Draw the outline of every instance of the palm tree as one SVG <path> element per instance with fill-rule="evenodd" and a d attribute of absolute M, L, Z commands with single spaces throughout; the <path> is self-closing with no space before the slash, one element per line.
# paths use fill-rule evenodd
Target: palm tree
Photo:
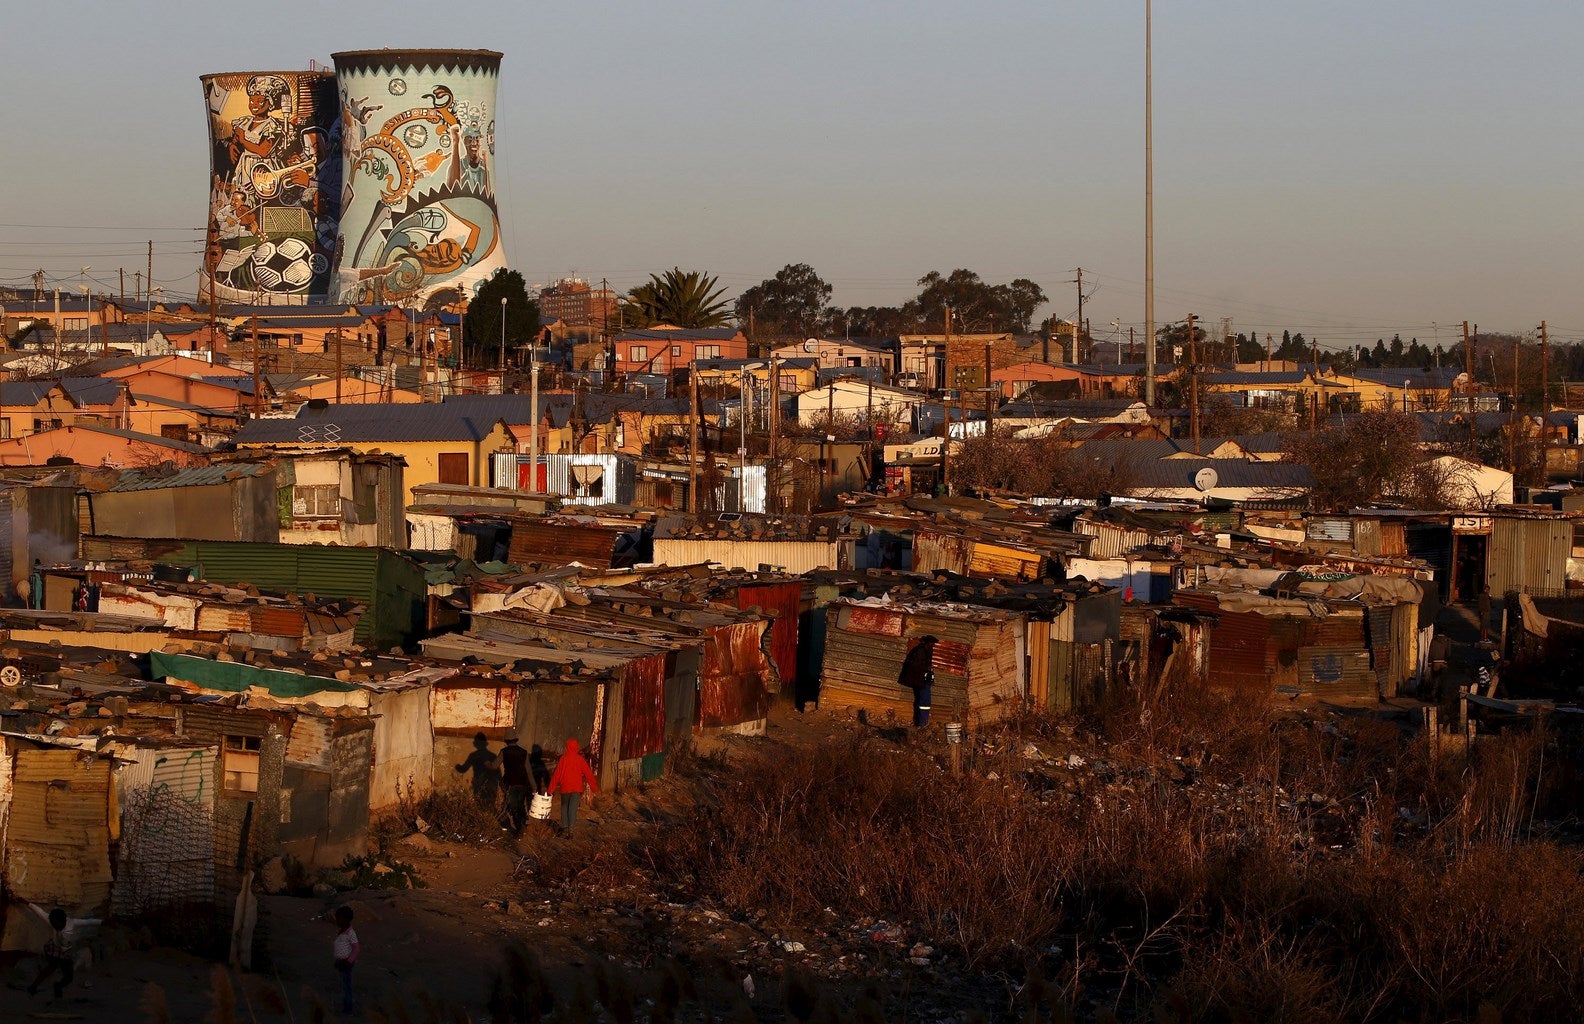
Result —
<path fill-rule="evenodd" d="M 650 280 L 632 289 L 621 304 L 622 322 L 629 326 L 643 327 L 658 324 L 665 324 L 682 328 L 702 328 L 722 326 L 729 322 L 729 304 L 721 297 L 725 289 L 716 287 L 718 278 L 696 271 L 683 272 L 676 267 L 662 275 L 651 274 Z"/>

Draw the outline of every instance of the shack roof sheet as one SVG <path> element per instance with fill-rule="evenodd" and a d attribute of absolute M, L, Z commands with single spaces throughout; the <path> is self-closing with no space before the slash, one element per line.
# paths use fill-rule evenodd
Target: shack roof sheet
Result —
<path fill-rule="evenodd" d="M 333 405 L 317 408 L 311 404 L 304 404 L 293 418 L 260 418 L 246 423 L 233 439 L 239 444 L 343 443 L 453 441 L 477 442 L 487 437 L 499 421 L 473 412 L 464 405 L 430 404 L 369 403 Z"/>
<path fill-rule="evenodd" d="M 122 471 L 119 481 L 108 489 L 112 492 L 122 492 L 194 487 L 215 486 L 246 478 L 261 476 L 275 468 L 270 463 L 245 463 L 229 462 L 166 472 L 147 469 L 134 469 Z"/>

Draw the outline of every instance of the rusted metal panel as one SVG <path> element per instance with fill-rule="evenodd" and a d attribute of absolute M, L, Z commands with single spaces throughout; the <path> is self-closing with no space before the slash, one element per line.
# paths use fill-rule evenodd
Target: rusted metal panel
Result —
<path fill-rule="evenodd" d="M 508 558 L 514 565 L 563 565 L 575 562 L 594 568 L 610 568 L 618 540 L 622 532 L 619 528 L 583 523 L 558 523 L 524 517 L 514 518 Z"/>
<path fill-rule="evenodd" d="M 1378 522 L 1379 532 L 1379 553 L 1382 557 L 1404 559 L 1409 557 L 1406 524 L 1399 521 L 1382 520 Z"/>
<path fill-rule="evenodd" d="M 287 637 L 302 637 L 306 631 L 306 619 L 304 611 L 299 608 L 257 605 L 250 608 L 250 627 L 253 632 L 274 636 Z"/>
<path fill-rule="evenodd" d="M 662 653 L 630 661 L 623 669 L 619 758 L 626 760 L 660 752 L 665 749 L 665 709 L 666 655 Z"/>
<path fill-rule="evenodd" d="M 1299 685 L 1304 691 L 1325 697 L 1371 697 L 1378 695 L 1378 681 L 1376 672 L 1370 667 L 1368 651 L 1348 648 L 1315 646 L 1302 648 L 1298 651 Z"/>
<path fill-rule="evenodd" d="M 967 573 L 973 545 L 967 538 L 944 534 L 916 527 L 913 532 L 913 552 L 912 567 L 915 572 L 930 573 L 941 570 L 959 574 Z"/>
<path fill-rule="evenodd" d="M 1325 619 L 1311 620 L 1307 633 L 1309 645 L 1362 648 L 1366 645 L 1366 626 L 1363 609 L 1358 607 L 1333 607 Z"/>
<path fill-rule="evenodd" d="M 706 633 L 698 696 L 698 723 L 701 728 L 734 728 L 763 720 L 768 713 L 767 662 L 760 641 L 765 624 L 762 620 L 709 627 Z"/>
<path fill-rule="evenodd" d="M 1381 533 L 1379 520 L 1361 518 L 1353 522 L 1353 548 L 1355 553 L 1362 556 L 1377 556 L 1381 554 Z"/>
<path fill-rule="evenodd" d="M 512 729 L 517 720 L 518 688 L 513 685 L 502 685 L 497 687 L 475 686 L 437 686 L 432 689 L 430 717 L 433 729 L 437 732 L 445 730 L 471 735 L 479 731 Z"/>
<path fill-rule="evenodd" d="M 840 628 L 853 633 L 898 637 L 902 635 L 906 619 L 902 612 L 885 609 L 861 607 L 841 606 L 836 624 Z"/>
<path fill-rule="evenodd" d="M 1025 581 L 1031 581 L 1039 578 L 1044 560 L 1041 555 L 1006 546 L 976 540 L 973 544 L 968 568 L 970 575 Z"/>
<path fill-rule="evenodd" d="M 739 587 L 736 596 L 737 607 L 747 610 L 756 608 L 773 617 L 770 642 L 772 654 L 782 687 L 789 693 L 795 687 L 797 672 L 798 624 L 803 584 L 797 580 L 781 582 L 746 584 Z"/>
<path fill-rule="evenodd" d="M 1179 592 L 1173 597 L 1174 603 L 1199 610 L 1219 613 L 1219 619 L 1211 634 L 1209 657 L 1209 681 L 1211 685 L 1266 691 L 1271 687 L 1270 676 L 1274 659 L 1269 656 L 1270 627 L 1265 617 L 1253 612 L 1228 612 L 1219 610 L 1219 603 L 1213 594 Z"/>

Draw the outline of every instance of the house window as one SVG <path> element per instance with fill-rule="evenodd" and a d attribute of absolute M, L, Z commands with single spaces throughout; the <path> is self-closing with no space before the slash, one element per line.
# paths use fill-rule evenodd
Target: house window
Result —
<path fill-rule="evenodd" d="M 680 345 L 674 345 L 671 349 L 671 355 L 674 357 L 680 357 L 682 353 Z"/>
<path fill-rule="evenodd" d="M 718 345 L 697 345 L 694 350 L 694 357 L 696 360 L 701 359 L 719 359 L 721 356 L 721 347 Z"/>
<path fill-rule="evenodd" d="M 48 419 L 40 418 L 33 419 L 33 432 L 36 433 L 52 429 L 59 429 L 62 425 L 62 420 L 58 418 L 52 418 Z"/>
<path fill-rule="evenodd" d="M 443 453 L 438 456 L 438 482 L 443 484 L 468 485 L 469 481 L 468 455 L 464 453 Z"/>
<path fill-rule="evenodd" d="M 8 439 L 12 436 L 11 431 L 11 422 L 9 418 L 0 418 L 0 438 Z"/>
<path fill-rule="evenodd" d="M 258 786 L 261 738 L 257 736 L 226 735 L 224 739 L 223 758 L 223 793 L 230 795 L 252 795 L 258 792 Z"/>
<path fill-rule="evenodd" d="M 634 362 L 646 362 L 649 357 L 647 346 L 639 345 L 631 345 L 629 351 L 629 361 Z"/>
<path fill-rule="evenodd" d="M 323 485 L 298 485 L 293 487 L 293 517 L 298 518 L 340 518 L 342 511 L 338 484 L 325 484 Z"/>

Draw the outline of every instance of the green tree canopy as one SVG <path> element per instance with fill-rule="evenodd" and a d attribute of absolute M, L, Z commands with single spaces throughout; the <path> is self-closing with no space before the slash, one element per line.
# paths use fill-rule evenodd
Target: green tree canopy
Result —
<path fill-rule="evenodd" d="M 506 299 L 505 314 L 505 344 L 508 350 L 515 350 L 534 341 L 539 329 L 539 310 L 537 302 L 529 297 L 525 281 L 518 271 L 502 268 L 481 285 L 473 300 L 468 305 L 465 326 L 466 343 L 470 352 L 479 353 L 477 360 L 485 366 L 494 366 L 502 341 L 502 298 Z"/>
<path fill-rule="evenodd" d="M 632 289 L 621 303 L 622 324 L 629 327 L 644 327 L 661 324 L 684 328 L 706 328 L 727 325 L 730 320 L 728 305 L 722 297 L 725 289 L 717 287 L 717 278 L 698 271 L 683 271 L 675 267 L 661 275 L 651 274 L 650 280 Z"/>
<path fill-rule="evenodd" d="M 1018 278 L 1006 285 L 991 285 L 983 281 L 977 273 L 966 269 L 958 269 L 945 276 L 934 270 L 919 279 L 920 294 L 903 307 L 903 313 L 915 320 L 915 330 L 940 330 L 943 323 L 945 307 L 952 306 L 954 329 L 969 333 L 993 331 L 1028 333 L 1035 311 L 1048 300 L 1041 287 L 1030 279 Z"/>
<path fill-rule="evenodd" d="M 744 291 L 736 302 L 735 309 L 738 323 L 746 324 L 752 311 L 756 335 L 789 335 L 801 337 L 815 336 L 828 329 L 827 307 L 833 290 L 807 263 L 787 264 L 773 277 Z"/>

